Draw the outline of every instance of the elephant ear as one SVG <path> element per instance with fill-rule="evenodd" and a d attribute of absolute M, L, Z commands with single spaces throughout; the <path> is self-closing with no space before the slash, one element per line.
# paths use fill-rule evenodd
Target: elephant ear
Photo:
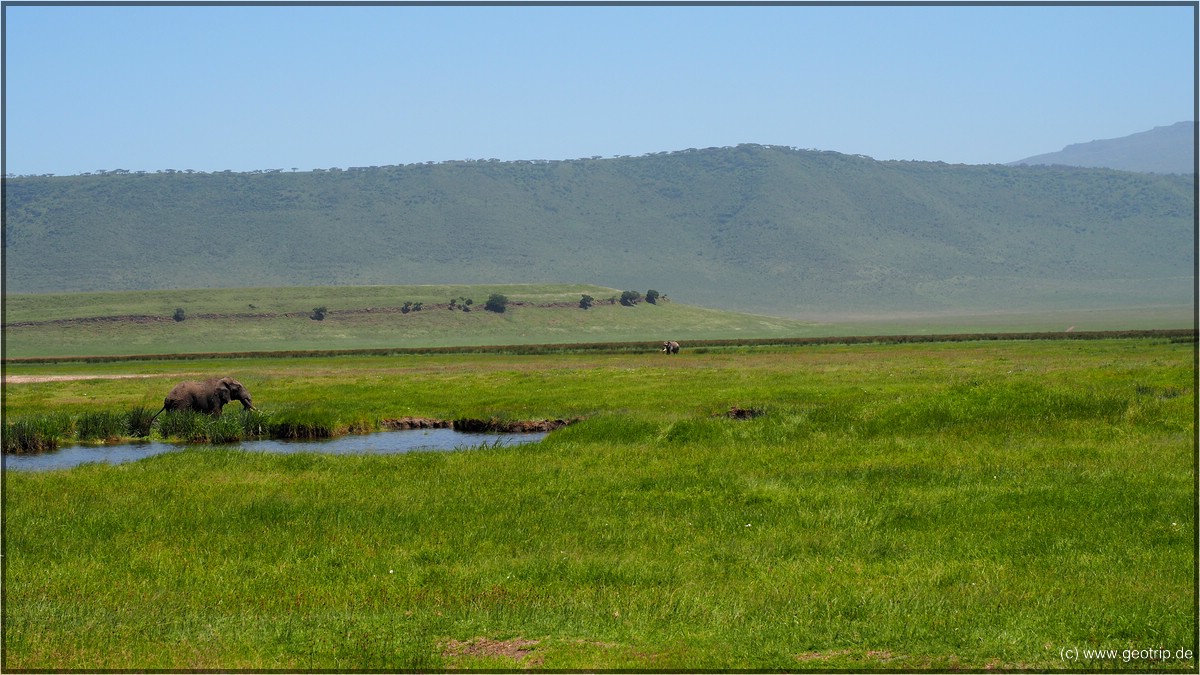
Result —
<path fill-rule="evenodd" d="M 232 399 L 229 385 L 223 380 L 221 380 L 216 387 L 216 392 L 222 405 L 229 403 Z"/>

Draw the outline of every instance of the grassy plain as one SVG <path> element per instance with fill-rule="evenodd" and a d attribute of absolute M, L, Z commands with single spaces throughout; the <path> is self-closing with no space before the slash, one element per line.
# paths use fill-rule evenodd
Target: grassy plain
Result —
<path fill-rule="evenodd" d="M 897 313 L 890 315 L 813 315 L 808 321 L 716 310 L 666 300 L 629 307 L 609 303 L 621 291 L 592 285 L 525 284 L 515 285 L 303 287 L 10 295 L 5 298 L 5 351 L 8 358 L 116 355 L 442 347 L 646 341 L 877 335 L 923 335 L 1027 331 L 1046 332 L 1187 328 L 1196 325 L 1192 306 L 1168 306 L 1125 309 L 973 314 Z M 512 303 L 502 315 L 481 308 L 491 292 L 504 294 Z M 470 312 L 447 310 L 452 299 L 461 305 L 464 297 L 475 301 Z M 594 296 L 598 303 L 586 311 L 577 306 L 583 294 Z M 308 318 L 317 306 L 328 310 L 323 322 Z M 423 303 L 424 310 L 401 313 L 404 303 Z M 176 309 L 184 309 L 184 321 L 171 319 Z"/>
<path fill-rule="evenodd" d="M 344 421 L 415 415 L 432 417 L 587 418 L 533 446 L 367 457 L 253 454 L 231 446 L 181 451 L 119 466 L 92 465 L 46 473 L 5 472 L 5 669 L 255 669 L 410 670 L 452 668 L 640 669 L 963 669 L 1196 670 L 1195 345 L 1143 339 L 1076 342 L 1005 342 L 722 349 L 680 354 L 431 355 L 18 365 L 9 374 L 142 373 L 147 379 L 54 381 L 7 386 L 8 414 L 124 409 L 155 400 L 184 373 L 227 373 L 241 379 L 264 410 L 314 409 Z M 747 421 L 722 416 L 734 405 L 765 413 Z M 1152 661 L 1126 650 L 1160 650 Z"/>
<path fill-rule="evenodd" d="M 552 284 L 544 285 L 314 287 L 30 295 L 7 297 L 6 353 L 8 357 L 114 355 L 536 344 L 678 339 L 759 338 L 812 335 L 813 323 L 707 309 L 664 300 L 627 307 L 609 302 L 622 291 L 597 286 Z M 491 293 L 505 294 L 511 304 L 503 314 L 482 309 Z M 585 293 L 598 301 L 591 309 L 581 310 L 577 304 Z M 452 299 L 461 308 L 464 298 L 474 300 L 468 312 L 446 308 Z M 329 310 L 321 322 L 308 317 L 316 306 Z M 405 303 L 423 303 L 421 311 L 400 312 Z M 186 318 L 182 322 L 171 319 L 176 307 L 184 310 Z"/>

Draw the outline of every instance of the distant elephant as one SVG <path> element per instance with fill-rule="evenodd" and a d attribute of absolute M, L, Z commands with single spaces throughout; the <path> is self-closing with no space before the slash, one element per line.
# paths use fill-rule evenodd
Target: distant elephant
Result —
<path fill-rule="evenodd" d="M 663 343 L 661 352 L 669 354 L 678 354 L 680 349 L 679 343 L 674 341 L 667 341 Z"/>
<path fill-rule="evenodd" d="M 210 414 L 219 417 L 225 404 L 235 400 L 240 401 L 245 409 L 253 409 L 251 393 L 238 381 L 228 376 L 200 381 L 185 381 L 178 384 L 171 390 L 164 400 L 164 406 L 154 417 L 163 412 L 188 409 L 198 412 Z"/>

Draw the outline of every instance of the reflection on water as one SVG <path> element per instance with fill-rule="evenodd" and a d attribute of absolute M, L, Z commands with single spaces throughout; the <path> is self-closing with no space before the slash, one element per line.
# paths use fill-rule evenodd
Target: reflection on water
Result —
<path fill-rule="evenodd" d="M 286 441 L 276 440 L 256 440 L 221 446 L 251 452 L 290 453 L 310 452 L 341 455 L 364 454 L 398 454 L 413 451 L 448 450 L 486 445 L 491 446 L 509 446 L 538 442 L 546 436 L 546 432 L 524 433 L 466 433 L 449 429 L 421 429 L 346 436 L 328 440 Z M 112 446 L 74 446 L 36 455 L 5 455 L 3 461 L 4 469 L 37 471 L 69 468 L 83 464 L 101 462 L 111 464 L 121 464 L 168 452 L 176 452 L 188 448 L 214 447 L 206 445 L 186 445 L 156 442 L 139 442 Z"/>

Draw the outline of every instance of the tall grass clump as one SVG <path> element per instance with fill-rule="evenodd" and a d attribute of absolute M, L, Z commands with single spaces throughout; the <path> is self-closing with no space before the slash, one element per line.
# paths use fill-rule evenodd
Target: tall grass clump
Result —
<path fill-rule="evenodd" d="M 50 413 L 22 417 L 4 425 L 3 452 L 14 454 L 28 454 L 58 449 L 60 439 L 70 437 L 73 432 L 73 423 L 71 417 L 64 413 Z"/>
<path fill-rule="evenodd" d="M 79 415 L 75 422 L 76 435 L 79 441 L 112 441 L 126 435 L 128 430 L 128 414 L 111 411 L 89 411 Z"/>
<path fill-rule="evenodd" d="M 132 436 L 136 438 L 143 438 L 149 435 L 151 431 L 152 424 L 155 418 L 155 410 L 144 406 L 138 406 L 130 410 L 126 415 L 126 424 L 127 432 Z"/>
<path fill-rule="evenodd" d="M 270 437 L 282 439 L 321 439 L 330 438 L 338 434 L 339 430 L 337 418 L 335 414 L 326 410 L 321 410 L 306 406 L 286 409 L 270 416 L 268 428 Z"/>
<path fill-rule="evenodd" d="M 227 414 L 219 417 L 210 418 L 206 425 L 206 433 L 208 441 L 213 444 L 232 443 L 242 440 L 244 436 L 244 428 L 240 416 Z"/>
<path fill-rule="evenodd" d="M 191 442 L 206 442 L 216 444 L 236 442 L 247 439 L 268 437 L 272 435 L 272 414 L 256 410 L 244 410 L 237 413 L 229 412 L 217 417 L 193 411 L 175 411 L 163 414 L 159 419 L 158 433 L 165 438 L 173 438 Z"/>
<path fill-rule="evenodd" d="M 271 428 L 271 414 L 258 409 L 244 410 L 237 416 L 241 426 L 243 438 L 260 438 L 269 437 Z"/>
<path fill-rule="evenodd" d="M 164 412 L 158 419 L 158 433 L 165 438 L 176 438 L 191 442 L 202 442 L 208 440 L 208 423 L 211 417 L 205 414 L 189 410 Z"/>

